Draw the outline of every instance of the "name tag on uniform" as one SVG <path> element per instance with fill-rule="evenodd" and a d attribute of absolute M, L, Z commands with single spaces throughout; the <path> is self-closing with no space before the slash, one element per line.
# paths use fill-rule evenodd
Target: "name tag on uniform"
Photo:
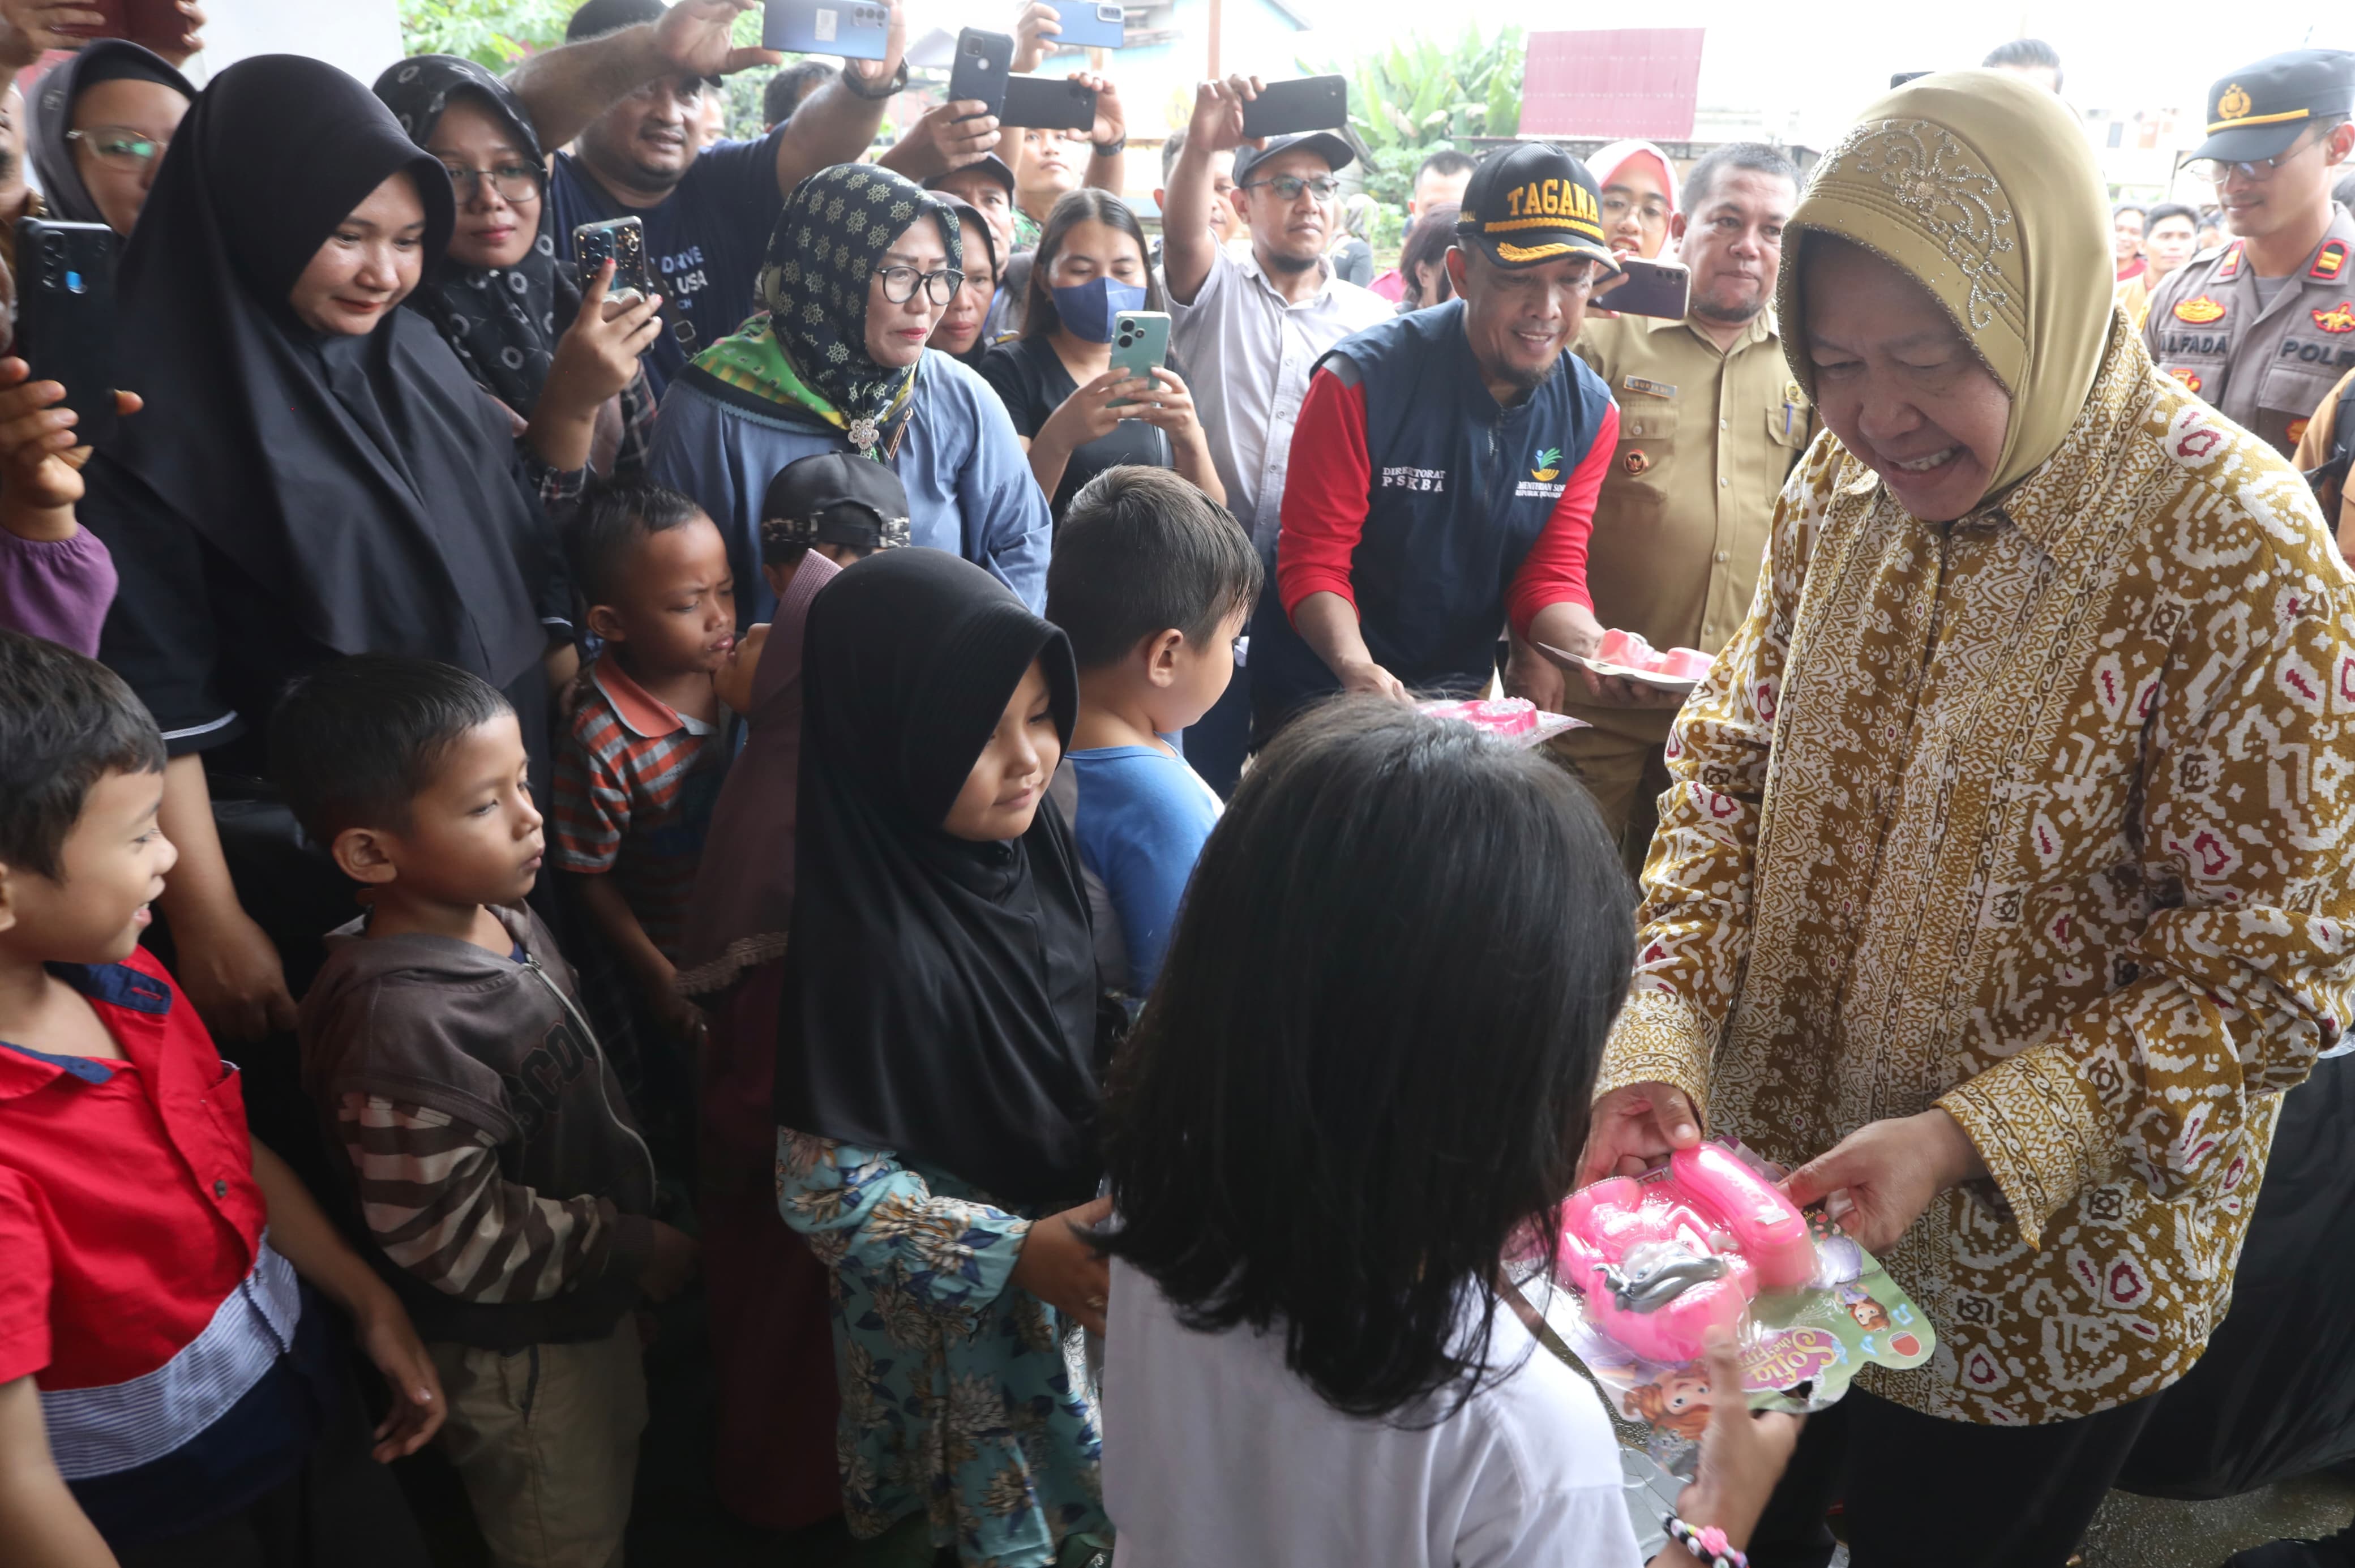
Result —
<path fill-rule="evenodd" d="M 1630 374 L 1623 379 L 1624 389 L 1665 399 L 1674 399 L 1678 389 L 1675 385 L 1636 376 Z"/>

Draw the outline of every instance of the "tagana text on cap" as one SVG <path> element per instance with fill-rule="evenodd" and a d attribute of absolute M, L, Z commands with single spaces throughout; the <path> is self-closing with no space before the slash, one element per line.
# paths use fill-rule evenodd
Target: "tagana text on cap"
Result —
<path fill-rule="evenodd" d="M 2274 55 L 2217 80 L 2207 97 L 2206 141 L 2190 155 L 2193 158 L 2236 162 L 2269 158 L 2286 151 L 2308 125 L 2355 112 L 2355 53 L 2326 49 L 2298 49 Z"/>
<path fill-rule="evenodd" d="M 1572 255 L 1591 257 L 1614 273 L 1621 269 L 1604 240 L 1600 216 L 1600 192 L 1593 175 L 1581 161 L 1548 143 L 1529 143 L 1488 156 L 1477 166 L 1466 189 L 1457 222 L 1457 240 L 1475 241 L 1496 265 L 1518 269 Z"/>

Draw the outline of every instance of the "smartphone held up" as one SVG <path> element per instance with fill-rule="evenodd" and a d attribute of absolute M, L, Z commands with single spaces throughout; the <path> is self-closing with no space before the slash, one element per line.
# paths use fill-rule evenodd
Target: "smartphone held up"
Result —
<path fill-rule="evenodd" d="M 881 60 L 887 57 L 890 19 L 889 6 L 870 0 L 765 0 L 762 42 L 763 48 L 799 53 L 829 55 L 848 59 Z"/>
<path fill-rule="evenodd" d="M 27 218 L 17 222 L 18 317 L 13 351 L 27 361 L 33 379 L 58 381 L 66 390 L 61 405 L 78 415 L 75 428 L 81 443 L 95 446 L 112 438 L 119 427 L 116 397 L 116 311 L 114 272 L 120 240 L 107 226 Z"/>

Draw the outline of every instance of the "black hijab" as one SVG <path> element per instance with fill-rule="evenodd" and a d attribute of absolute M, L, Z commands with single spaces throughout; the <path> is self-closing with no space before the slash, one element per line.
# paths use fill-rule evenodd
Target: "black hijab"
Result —
<path fill-rule="evenodd" d="M 197 91 L 179 71 L 147 49 L 123 39 L 101 39 L 91 42 L 44 77 L 36 94 L 30 158 L 49 210 L 63 220 L 102 224 L 106 220 L 83 183 L 68 133 L 73 129 L 73 106 L 82 91 L 104 81 L 126 79 L 152 80 L 193 100 Z"/>
<path fill-rule="evenodd" d="M 530 251 L 512 269 L 485 269 L 446 259 L 434 276 L 404 302 L 434 323 L 475 380 L 527 419 L 537 405 L 560 332 L 580 308 L 579 293 L 561 274 L 549 222 L 544 158 L 525 105 L 508 86 L 471 60 L 446 55 L 426 55 L 398 62 L 378 77 L 373 90 L 417 145 L 424 148 L 453 95 L 470 92 L 495 117 L 541 175 L 542 197 L 536 205 L 539 227 Z"/>
<path fill-rule="evenodd" d="M 299 321 L 289 291 L 341 220 L 392 174 L 410 173 L 427 217 L 422 251 L 429 276 L 451 233 L 453 211 L 448 178 L 357 80 L 314 59 L 254 56 L 225 69 L 197 99 L 163 162 L 121 264 L 119 314 L 127 383 L 147 405 L 91 463 L 103 487 L 133 475 L 255 582 L 272 612 L 330 651 L 403 653 L 453 663 L 506 687 L 539 657 L 545 640 L 535 602 L 556 569 L 552 536 L 518 472 L 508 422 L 421 316 L 394 308 L 366 336 L 321 334 Z"/>
<path fill-rule="evenodd" d="M 1068 741 L 1076 707 L 1076 673 L 1067 639 L 984 570 L 945 551 L 887 550 L 847 569 L 818 593 L 806 618 L 795 895 L 776 1073 L 777 1118 L 784 1126 L 934 1164 L 1005 1202 L 1084 1201 L 1096 1189 L 1094 1034 L 1096 983 L 1092 942 L 1075 847 L 1056 806 L 1042 800 L 1028 833 L 1011 843 L 975 843 L 952 837 L 941 825 L 1033 658 L 1044 662 L 1058 730 Z"/>

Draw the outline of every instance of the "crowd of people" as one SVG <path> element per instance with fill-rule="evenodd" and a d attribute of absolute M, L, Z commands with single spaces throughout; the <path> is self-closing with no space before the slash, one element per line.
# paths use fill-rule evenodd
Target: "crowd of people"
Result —
<path fill-rule="evenodd" d="M 204 16 L 183 0 L 183 53 L 78 39 L 71 0 L 0 0 L 0 69 L 75 48 L 39 80 L 15 209 L 112 229 L 121 389 L 107 435 L 27 357 L 0 357 L 0 1561 L 34 1567 L 421 1565 L 417 1467 L 438 1455 L 495 1563 L 600 1568 L 623 1560 L 646 1422 L 648 1308 L 698 1292 L 710 1331 L 710 1489 L 748 1526 L 835 1532 L 864 1565 L 1610 1564 L 1787 1568 L 1887 1564 L 2059 1568 L 2110 1490 L 2242 1430 L 2246 1357 L 2305 1343 L 2302 1459 L 2355 1454 L 2355 1336 L 2318 1317 L 2310 1258 L 2354 1256 L 2355 1174 L 2311 1151 L 2355 1106 L 2343 1029 L 2355 1000 L 2355 593 L 2353 523 L 2355 215 L 2333 188 L 2355 145 L 2355 56 L 2300 49 L 2220 78 L 2197 159 L 2214 205 L 2112 206 L 2050 50 L 2030 40 L 1891 89 L 1808 171 L 1774 146 L 1439 149 L 1415 171 L 1397 264 L 1380 271 L 1347 133 L 1244 134 L 1259 77 L 1205 81 L 1161 152 L 1156 234 L 1125 200 L 1127 116 L 1103 74 L 1087 132 L 1018 130 L 953 101 L 872 146 L 908 69 L 898 0 L 884 59 L 777 69 L 757 138 L 721 135 L 719 83 L 781 57 L 731 41 L 748 0 L 586 0 L 558 46 L 500 75 L 450 55 L 397 60 L 370 86 L 307 57 L 250 57 L 191 84 Z M 1748 1413 L 1738 1345 L 1711 1341 L 1699 1473 L 1658 1522 L 1631 1519 L 1612 1424 L 1545 1324 L 1553 1214 L 1575 1185 L 1646 1169 L 1706 1137 L 1738 1137 L 1883 1263 L 1935 1327 L 1937 1353 L 1806 1420 Z M 1689 697 L 1591 667 L 1610 630 L 1711 658 Z M 1416 705 L 1498 693 L 1581 722 L 1527 749 Z M 576 229 L 636 219 L 652 290 L 576 260 Z M 1682 267 L 1681 316 L 1611 310 L 1635 260 Z M 2355 1561 L 2354 1527 L 2243 1554 L 2252 1568 Z M 1056 8 L 1033 0 L 1014 19 L 1017 70 L 1055 69 Z M 1167 316 L 1167 356 L 1141 374 L 1114 347 L 1135 312 Z M 2287 1244 L 2320 1211 L 2337 1251 Z"/>

